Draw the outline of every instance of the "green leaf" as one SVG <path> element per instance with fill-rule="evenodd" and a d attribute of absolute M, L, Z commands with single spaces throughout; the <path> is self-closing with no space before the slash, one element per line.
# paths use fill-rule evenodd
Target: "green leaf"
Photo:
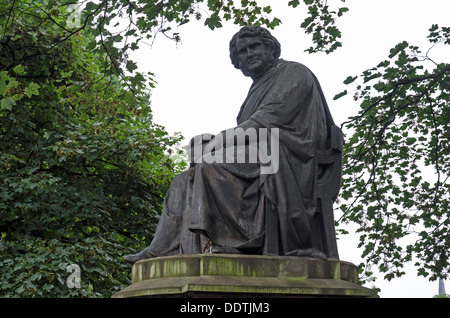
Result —
<path fill-rule="evenodd" d="M 348 91 L 347 93 L 347 90 L 344 90 L 344 91 L 338 94 L 333 97 L 333 100 L 336 100 L 346 95 L 347 95 Z"/>
<path fill-rule="evenodd" d="M 13 98 L 13 97 L 2 98 L 0 105 L 1 109 L 3 109 L 12 110 L 12 106 L 16 105 L 16 101 Z"/>
<path fill-rule="evenodd" d="M 377 73 L 373 74 L 369 74 L 366 76 L 364 76 L 364 83 L 368 83 L 367 82 L 376 78 L 378 78 L 382 76 L 382 74 L 380 73 Z"/>
<path fill-rule="evenodd" d="M 40 86 L 37 84 L 33 82 L 32 82 L 24 89 L 25 93 L 29 98 L 33 95 L 39 95 L 39 90 Z"/>
<path fill-rule="evenodd" d="M 21 75 L 25 72 L 25 67 L 23 65 L 19 64 L 20 65 L 16 65 L 13 69 L 13 70 L 16 74 Z"/>
<path fill-rule="evenodd" d="M 294 7 L 292 8 L 296 8 L 300 3 L 300 1 L 298 0 L 292 0 L 294 1 L 290 1 L 289 0 L 288 5 Z"/>
<path fill-rule="evenodd" d="M 209 18 L 205 19 L 205 23 L 204 24 L 210 28 L 212 30 L 214 30 L 215 28 L 219 28 L 222 27 L 221 20 L 221 19 L 217 13 L 213 13 Z"/>
<path fill-rule="evenodd" d="M 344 82 L 343 83 L 347 85 L 353 82 L 357 79 L 358 76 L 353 76 L 355 77 L 349 76 L 344 80 Z"/>
<path fill-rule="evenodd" d="M 395 56 L 400 52 L 404 50 L 408 45 L 408 42 L 404 41 L 395 46 L 395 47 L 390 50 L 389 58 L 393 58 Z"/>
<path fill-rule="evenodd" d="M 338 17 L 341 17 L 344 13 L 349 11 L 349 9 L 345 7 L 341 7 L 343 8 L 339 8 L 338 13 Z"/>
<path fill-rule="evenodd" d="M 138 68 L 137 64 L 135 62 L 131 61 L 127 61 L 126 66 L 127 70 L 130 72 L 132 72 Z"/>

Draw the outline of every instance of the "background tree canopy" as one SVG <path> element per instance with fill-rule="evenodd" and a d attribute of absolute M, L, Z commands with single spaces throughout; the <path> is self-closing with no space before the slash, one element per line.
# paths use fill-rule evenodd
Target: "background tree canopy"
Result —
<path fill-rule="evenodd" d="M 129 283 L 130 267 L 120 260 L 124 253 L 137 252 L 149 243 L 156 225 L 166 191 L 175 172 L 183 168 L 183 162 L 177 163 L 169 151 L 180 138 L 168 136 L 164 129 L 153 123 L 148 92 L 142 83 L 115 70 L 113 56 L 88 48 L 95 36 L 81 29 L 74 32 L 65 29 L 66 7 L 55 2 L 41 3 L 34 1 L 2 1 L 0 8 L 0 46 L 0 227 L 1 231 L 0 252 L 0 295 L 25 297 L 96 296 L 107 297 Z M 77 264 L 82 270 L 82 288 L 68 288 L 65 281 L 72 272 L 67 272 L 69 264 Z"/>
<path fill-rule="evenodd" d="M 368 264 L 375 264 L 388 280 L 403 275 L 404 264 L 414 259 L 419 275 L 428 276 L 432 280 L 449 276 L 450 227 L 449 195 L 450 157 L 450 112 L 449 101 L 450 79 L 450 63 L 432 60 L 429 54 L 435 45 L 450 45 L 450 28 L 432 25 L 429 31 L 429 46 L 426 52 L 414 45 L 403 41 L 392 48 L 388 57 L 360 75 L 347 77 L 343 84 L 355 86 L 352 90 L 354 100 L 360 101 L 360 112 L 341 125 L 348 131 L 344 160 L 344 176 L 341 195 L 345 201 L 340 207 L 344 213 L 341 221 L 358 223 L 363 256 Z M 335 96 L 336 100 L 347 94 L 346 90 Z"/>
<path fill-rule="evenodd" d="M 173 176 L 186 167 L 177 146 L 181 136 L 169 136 L 164 129 L 153 122 L 150 102 L 154 74 L 142 74 L 128 55 L 159 34 L 180 42 L 178 27 L 192 20 L 202 20 L 212 31 L 228 21 L 237 25 L 258 24 L 274 29 L 282 22 L 271 15 L 272 9 L 255 1 L 184 0 L 36 1 L 0 0 L 0 276 L 0 295 L 26 297 L 107 297 L 130 283 L 130 267 L 122 262 L 122 256 L 142 249 L 151 240 L 167 189 Z M 350 75 L 344 82 L 360 103 L 361 111 L 342 126 L 346 134 L 345 171 L 340 205 L 343 215 L 337 223 L 343 233 L 347 223 L 356 224 L 365 263 L 360 266 L 375 264 L 390 278 L 401 276 L 404 262 L 415 259 L 420 274 L 434 279 L 448 274 L 449 228 L 449 142 L 448 129 L 450 114 L 448 110 L 449 64 L 434 60 L 411 44 L 404 42 L 394 47 L 387 59 L 358 76 Z M 285 1 L 289 7 L 305 6 L 307 13 L 300 25 L 311 38 L 312 46 L 305 51 L 332 53 L 342 45 L 336 22 L 348 9 L 343 1 L 333 1 L 334 9 L 324 0 Z M 449 45 L 449 28 L 433 25 L 430 30 L 429 45 Z M 67 270 L 69 264 L 78 264 L 82 270 L 82 288 L 68 288 L 66 279 L 70 274 Z M 345 91 L 335 97 L 340 98 L 349 93 Z M 402 239 L 414 237 L 405 244 Z M 423 67 L 426 61 L 433 67 Z"/>

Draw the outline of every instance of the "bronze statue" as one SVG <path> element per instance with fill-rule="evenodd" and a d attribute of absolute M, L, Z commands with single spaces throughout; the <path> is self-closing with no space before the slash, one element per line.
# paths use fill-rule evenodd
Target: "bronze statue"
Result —
<path fill-rule="evenodd" d="M 237 117 L 237 126 L 213 136 L 208 134 L 194 137 L 190 142 L 191 167 L 175 177 L 165 199 L 163 211 L 154 238 L 149 246 L 138 254 L 125 256 L 125 260 L 131 263 L 151 257 L 181 254 L 197 254 L 207 252 L 302 256 L 318 258 L 338 258 L 333 217 L 333 202 L 337 196 L 340 185 L 342 158 L 342 135 L 339 128 L 334 124 L 318 81 L 312 72 L 302 64 L 280 59 L 280 45 L 267 29 L 259 27 L 245 26 L 230 40 L 230 57 L 234 66 L 253 79 L 253 83 Z"/>

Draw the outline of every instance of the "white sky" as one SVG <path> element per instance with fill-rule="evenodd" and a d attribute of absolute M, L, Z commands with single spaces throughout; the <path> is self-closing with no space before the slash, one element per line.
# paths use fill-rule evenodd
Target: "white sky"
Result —
<path fill-rule="evenodd" d="M 336 124 L 339 125 L 352 115 L 356 114 L 358 106 L 352 99 L 350 94 L 345 98 L 333 101 L 334 96 L 348 87 L 341 82 L 349 75 L 354 76 L 386 59 L 390 49 L 403 40 L 420 47 L 424 54 L 429 47 L 426 37 L 432 24 L 449 27 L 450 0 L 364 0 L 348 0 L 343 3 L 339 0 L 329 1 L 329 5 L 346 5 L 350 10 L 336 22 L 342 33 L 343 46 L 330 55 L 320 53 L 310 54 L 303 51 L 311 45 L 310 35 L 305 35 L 300 25 L 305 17 L 303 3 L 295 9 L 287 6 L 288 0 L 261 1 L 257 3 L 272 5 L 273 11 L 272 15 L 281 19 L 283 24 L 271 32 L 281 44 L 281 58 L 303 63 L 313 71 L 320 81 Z M 181 132 L 187 141 L 194 136 L 203 133 L 216 133 L 236 125 L 236 116 L 251 84 L 251 80 L 245 77 L 230 64 L 228 44 L 231 38 L 240 28 L 230 23 L 223 22 L 224 27 L 213 31 L 203 25 L 203 20 L 190 22 L 179 29 L 183 42 L 177 45 L 160 34 L 152 48 L 142 45 L 140 50 L 131 57 L 138 62 L 140 72 L 152 71 L 156 76 L 157 86 L 152 91 L 152 106 L 155 123 L 165 126 L 168 133 Z M 438 283 L 416 276 L 416 271 L 412 265 L 407 267 L 407 276 L 388 282 L 380 278 L 373 284 L 381 289 L 380 297 L 431 297 L 438 293 Z M 350 235 L 344 240 L 338 240 L 340 259 L 359 264 L 361 251 L 357 249 L 358 238 Z M 432 52 L 432 57 L 441 62 L 450 62 L 443 56 L 450 56 L 448 49 L 445 54 L 437 49 Z M 450 284 L 446 282 L 446 291 L 450 294 Z"/>

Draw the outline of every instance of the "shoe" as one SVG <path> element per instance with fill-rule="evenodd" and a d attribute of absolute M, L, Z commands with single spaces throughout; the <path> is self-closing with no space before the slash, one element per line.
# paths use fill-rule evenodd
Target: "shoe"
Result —
<path fill-rule="evenodd" d="M 133 254 L 124 256 L 124 260 L 129 263 L 132 264 L 133 264 L 140 260 L 147 259 L 154 257 L 148 250 L 147 248 L 142 251 L 136 254 Z"/>
<path fill-rule="evenodd" d="M 244 254 L 239 249 L 232 247 L 227 246 L 223 246 L 213 245 L 210 250 L 210 253 L 225 254 Z"/>
<path fill-rule="evenodd" d="M 300 249 L 292 251 L 286 254 L 288 256 L 308 257 L 324 260 L 327 259 L 327 256 L 322 252 L 314 248 L 309 248 L 307 249 Z"/>
<path fill-rule="evenodd" d="M 222 246 L 216 245 L 211 241 L 210 241 L 206 244 L 205 244 L 203 252 L 205 254 L 211 253 L 224 254 L 242 254 L 242 252 L 236 248 L 227 246 Z"/>

